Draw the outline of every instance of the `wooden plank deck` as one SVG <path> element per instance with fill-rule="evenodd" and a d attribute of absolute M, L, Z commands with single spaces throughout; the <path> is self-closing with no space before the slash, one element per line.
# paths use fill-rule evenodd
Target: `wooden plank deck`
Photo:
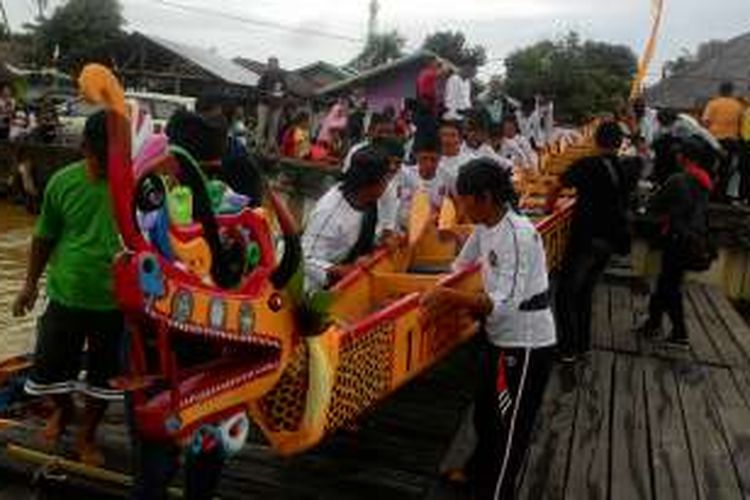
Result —
<path fill-rule="evenodd" d="M 656 342 L 637 338 L 631 330 L 646 317 L 647 299 L 640 286 L 620 283 L 601 285 L 596 291 L 593 339 L 595 348 L 584 363 L 574 368 L 557 367 L 547 393 L 521 488 L 521 499 L 707 499 L 745 499 L 750 495 L 750 401 L 748 387 L 750 380 L 750 329 L 726 299 L 714 289 L 693 285 L 686 292 L 685 308 L 692 348 L 688 351 L 670 349 Z M 569 370 L 567 385 L 574 388 L 564 393 L 559 389 L 564 370 Z"/>
<path fill-rule="evenodd" d="M 598 286 L 594 303 L 593 334 L 594 349 L 585 361 L 575 366 L 555 365 L 519 487 L 521 500 L 563 499 L 662 500 L 750 499 L 750 329 L 723 296 L 712 288 L 690 286 L 685 301 L 692 350 L 672 350 L 656 342 L 638 338 L 631 331 L 645 316 L 648 301 L 642 285 L 621 278 Z M 221 484 L 221 499 L 421 499 L 440 500 L 469 498 L 466 493 L 441 484 L 436 470 L 471 398 L 475 368 L 472 347 L 466 346 L 426 376 L 409 385 L 363 421 L 358 432 L 336 436 L 317 449 L 292 459 L 277 458 L 261 443 L 252 444 L 230 462 Z M 102 432 L 110 467 L 127 470 L 127 441 L 120 414 L 113 413 Z M 0 431 L 0 440 L 33 442 L 29 429 Z"/>

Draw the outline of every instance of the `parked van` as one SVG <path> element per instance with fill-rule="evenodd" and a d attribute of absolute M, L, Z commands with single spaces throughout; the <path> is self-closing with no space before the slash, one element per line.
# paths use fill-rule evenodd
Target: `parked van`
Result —
<path fill-rule="evenodd" d="M 196 98 L 191 97 L 145 92 L 127 91 L 126 100 L 137 100 L 141 106 L 148 110 L 153 120 L 155 134 L 163 131 L 170 117 L 179 109 L 186 109 L 194 112 Z M 80 99 L 71 99 L 59 105 L 58 110 L 62 139 L 63 143 L 77 143 L 82 135 L 86 119 L 97 110 L 98 106 L 93 106 Z"/>

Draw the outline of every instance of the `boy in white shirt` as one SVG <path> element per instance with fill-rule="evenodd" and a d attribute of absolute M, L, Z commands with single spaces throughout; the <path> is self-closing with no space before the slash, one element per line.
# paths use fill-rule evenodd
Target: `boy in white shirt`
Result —
<path fill-rule="evenodd" d="M 443 316 L 468 313 L 483 321 L 486 336 L 480 361 L 482 369 L 475 405 L 475 423 L 478 439 L 475 455 L 478 499 L 514 499 L 516 478 L 521 467 L 533 426 L 551 370 L 556 339 L 555 325 L 549 302 L 549 287 L 545 254 L 542 239 L 533 224 L 525 217 L 515 212 L 511 206 L 515 195 L 509 174 L 489 159 L 473 160 L 461 169 L 457 184 L 458 201 L 463 211 L 477 226 L 453 265 L 456 270 L 479 262 L 485 289 L 479 293 L 468 293 L 441 287 L 427 294 L 422 300 L 424 322 L 440 325 Z"/>
<path fill-rule="evenodd" d="M 421 136 L 415 141 L 414 150 L 417 161 L 416 165 L 404 165 L 394 179 L 398 200 L 397 222 L 393 226 L 404 232 L 408 230 L 408 224 L 413 197 L 420 191 L 424 191 L 428 194 L 433 213 L 439 213 L 446 190 L 437 174 L 437 170 L 440 156 L 440 149 L 437 137 L 429 135 Z"/>
<path fill-rule="evenodd" d="M 476 108 L 467 113 L 464 123 L 464 128 L 465 152 L 473 158 L 486 158 L 494 161 L 500 165 L 503 169 L 510 170 L 513 168 L 513 163 L 500 155 L 495 151 L 490 142 L 490 135 L 491 119 L 489 114 L 484 108 Z"/>
<path fill-rule="evenodd" d="M 527 138 L 519 132 L 518 123 L 514 117 L 506 117 L 502 123 L 502 138 L 500 144 L 500 155 L 517 167 L 534 171 L 538 170 L 539 162 L 538 155 Z"/>
<path fill-rule="evenodd" d="M 438 176 L 441 182 L 446 188 L 449 194 L 453 194 L 460 167 L 470 161 L 471 157 L 466 151 L 462 136 L 460 122 L 452 121 L 443 121 L 439 128 L 439 138 L 441 150 L 441 155 L 438 167 Z"/>
<path fill-rule="evenodd" d="M 389 161 L 384 152 L 376 148 L 368 147 L 356 152 L 352 159 L 352 166 L 344 175 L 341 182 L 332 187 L 318 202 L 309 216 L 302 238 L 306 287 L 309 291 L 327 288 L 333 285 L 352 270 L 357 259 L 371 252 L 375 246 L 376 230 L 378 223 L 378 200 L 384 193 L 390 179 Z"/>

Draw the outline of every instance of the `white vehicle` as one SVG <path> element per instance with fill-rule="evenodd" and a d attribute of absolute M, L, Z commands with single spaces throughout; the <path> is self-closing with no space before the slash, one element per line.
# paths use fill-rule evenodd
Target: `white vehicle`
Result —
<path fill-rule="evenodd" d="M 194 111 L 196 98 L 190 97 L 155 93 L 127 91 L 125 99 L 138 101 L 141 107 L 147 110 L 152 117 L 154 132 L 158 133 L 163 131 L 170 117 L 179 109 L 185 109 L 189 111 Z M 73 99 L 58 105 L 58 111 L 62 140 L 66 143 L 78 143 L 82 134 L 86 119 L 100 108 L 91 105 L 80 99 Z"/>

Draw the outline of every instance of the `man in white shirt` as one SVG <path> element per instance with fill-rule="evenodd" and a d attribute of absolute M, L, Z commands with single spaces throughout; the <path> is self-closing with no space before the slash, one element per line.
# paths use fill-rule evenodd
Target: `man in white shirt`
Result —
<path fill-rule="evenodd" d="M 464 117 L 464 113 L 472 108 L 472 94 L 471 81 L 474 75 L 474 68 L 468 65 L 461 68 L 460 72 L 455 72 L 448 78 L 445 88 L 444 104 L 446 112 L 443 118 L 446 120 L 462 120 Z"/>
<path fill-rule="evenodd" d="M 469 314 L 483 321 L 486 335 L 482 355 L 482 369 L 475 404 L 475 422 L 478 440 L 475 456 L 478 498 L 513 498 L 516 479 L 521 467 L 552 365 L 556 338 L 555 324 L 550 305 L 546 258 L 542 239 L 533 224 L 524 216 L 515 213 L 511 207 L 515 194 L 509 175 L 490 160 L 480 159 L 472 161 L 462 169 L 457 184 L 458 204 L 476 227 L 454 264 L 456 270 L 479 263 L 485 289 L 478 293 L 469 293 L 441 287 L 425 295 L 422 300 L 424 322 L 440 327 L 447 316 Z"/>
<path fill-rule="evenodd" d="M 367 254 L 374 248 L 378 218 L 377 200 L 382 196 L 387 187 L 390 176 L 390 170 L 387 157 L 382 151 L 369 147 L 356 153 L 352 159 L 352 166 L 345 174 L 342 181 L 334 186 L 319 200 L 308 218 L 302 238 L 306 290 L 319 290 L 332 286 L 352 270 L 357 259 Z"/>

